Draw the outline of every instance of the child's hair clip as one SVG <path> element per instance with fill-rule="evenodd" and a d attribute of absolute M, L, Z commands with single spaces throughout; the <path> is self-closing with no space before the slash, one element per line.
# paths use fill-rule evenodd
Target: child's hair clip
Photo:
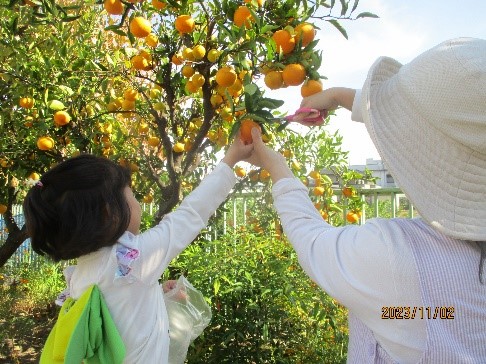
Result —
<path fill-rule="evenodd" d="M 289 115 L 285 117 L 285 120 L 289 122 L 299 122 L 309 124 L 317 123 L 321 121 L 326 118 L 328 114 L 327 110 L 319 110 L 311 108 L 302 107 L 295 111 L 294 115 Z"/>

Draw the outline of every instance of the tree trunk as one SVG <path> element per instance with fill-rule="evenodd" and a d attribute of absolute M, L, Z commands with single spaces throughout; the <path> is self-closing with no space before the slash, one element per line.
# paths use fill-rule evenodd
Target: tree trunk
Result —
<path fill-rule="evenodd" d="M 7 239 L 4 244 L 0 248 L 0 267 L 3 267 L 11 256 L 15 253 L 18 247 L 28 238 L 25 225 L 19 230 L 14 230 L 13 232 L 9 232 Z"/>

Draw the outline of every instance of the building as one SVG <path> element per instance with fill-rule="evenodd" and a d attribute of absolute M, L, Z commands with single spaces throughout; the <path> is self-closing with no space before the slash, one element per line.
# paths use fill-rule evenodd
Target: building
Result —
<path fill-rule="evenodd" d="M 393 188 L 398 187 L 395 182 L 394 178 L 387 169 L 382 160 L 376 160 L 369 157 L 366 161 L 366 165 L 350 165 L 349 168 L 350 169 L 358 171 L 362 173 L 366 168 L 371 172 L 372 176 L 377 178 L 376 182 L 376 186 L 371 186 L 369 187 L 388 188 Z"/>

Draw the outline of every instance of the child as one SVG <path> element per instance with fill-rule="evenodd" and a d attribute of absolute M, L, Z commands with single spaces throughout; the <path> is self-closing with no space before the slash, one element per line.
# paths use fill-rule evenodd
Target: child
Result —
<path fill-rule="evenodd" d="M 77 299 L 93 284 L 97 285 L 103 296 L 126 349 L 124 363 L 163 364 L 168 362 L 169 334 L 168 320 L 162 291 L 158 280 L 173 258 L 192 242 L 233 187 L 236 181 L 232 168 L 236 162 L 249 156 L 252 146 L 245 146 L 237 136 L 222 161 L 180 205 L 175 211 L 166 215 L 158 225 L 140 234 L 141 209 L 130 188 L 130 176 L 127 170 L 107 159 L 88 155 L 82 155 L 65 161 L 43 175 L 38 184 L 30 190 L 24 202 L 25 218 L 33 249 L 40 254 L 47 255 L 56 261 L 77 258 L 77 265 L 68 278 L 68 289 L 71 297 Z"/>
<path fill-rule="evenodd" d="M 257 130 L 253 129 L 254 151 L 249 161 L 267 169 L 272 175 L 274 203 L 288 237 L 297 252 L 301 266 L 318 285 L 348 308 L 350 336 L 347 363 L 486 363 L 486 47 L 486 40 L 464 38 L 447 41 L 422 54 L 405 66 L 390 58 L 382 57 L 373 64 L 361 92 L 344 88 L 333 88 L 304 99 L 300 106 L 320 110 L 343 106 L 353 110 L 353 118 L 364 121 L 379 152 L 398 183 L 420 214 L 420 219 L 372 219 L 362 226 L 333 227 L 325 222 L 309 200 L 307 188 L 295 178 L 281 155 L 269 149 L 262 143 Z"/>

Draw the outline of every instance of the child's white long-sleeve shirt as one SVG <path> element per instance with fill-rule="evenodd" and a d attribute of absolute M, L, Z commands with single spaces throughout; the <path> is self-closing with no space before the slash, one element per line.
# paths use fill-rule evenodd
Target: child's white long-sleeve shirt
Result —
<path fill-rule="evenodd" d="M 236 182 L 236 177 L 229 166 L 221 162 L 180 205 L 175 211 L 166 215 L 158 225 L 138 235 L 126 231 L 114 247 L 107 247 L 86 256 L 80 257 L 68 284 L 71 296 L 76 300 L 90 284 L 98 284 L 114 320 L 126 346 L 126 364 L 167 364 L 169 344 L 168 319 L 162 290 L 158 281 L 172 259 L 191 243 L 206 225 L 210 217 L 224 200 Z"/>

